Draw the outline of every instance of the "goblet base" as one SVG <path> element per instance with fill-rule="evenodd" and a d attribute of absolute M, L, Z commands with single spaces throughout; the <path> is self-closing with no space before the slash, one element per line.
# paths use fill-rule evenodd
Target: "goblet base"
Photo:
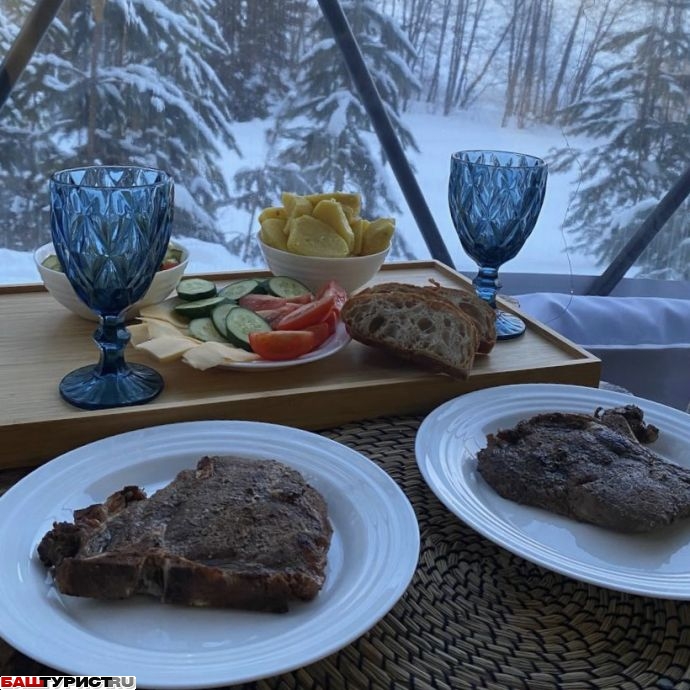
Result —
<path fill-rule="evenodd" d="M 496 328 L 497 340 L 508 340 L 518 337 L 524 333 L 526 328 L 524 321 L 516 316 L 500 310 L 496 310 Z"/>
<path fill-rule="evenodd" d="M 59 384 L 59 392 L 66 401 L 77 407 L 92 410 L 136 405 L 146 403 L 153 399 L 162 391 L 164 384 L 162 376 L 152 368 L 138 363 L 126 364 L 126 369 L 114 373 L 100 374 L 97 365 L 91 365 L 79 368 L 66 375 Z"/>

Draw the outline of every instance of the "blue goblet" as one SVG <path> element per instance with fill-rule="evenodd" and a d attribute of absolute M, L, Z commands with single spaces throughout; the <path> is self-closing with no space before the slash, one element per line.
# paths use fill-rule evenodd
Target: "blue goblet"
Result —
<path fill-rule="evenodd" d="M 545 161 L 529 155 L 500 151 L 475 150 L 452 153 L 449 183 L 449 205 L 452 219 L 464 251 L 478 264 L 479 270 L 473 282 L 477 294 L 496 310 L 496 322 L 497 338 L 503 340 L 520 336 L 525 330 L 525 324 L 519 317 L 496 308 L 496 295 L 500 287 L 498 276 L 499 267 L 516 256 L 535 226 L 544 199 L 548 170 Z"/>
<path fill-rule="evenodd" d="M 78 296 L 101 320 L 93 338 L 101 351 L 98 364 L 83 367 L 69 373 L 60 381 L 59 392 L 66 401 L 80 408 L 98 409 L 139 404 L 153 399 L 163 389 L 163 378 L 151 367 L 125 361 L 124 351 L 130 336 L 124 324 L 125 311 L 146 293 L 163 258 L 170 239 L 173 210 L 174 186 L 171 177 L 163 171 L 138 166 L 93 166 L 58 171 L 50 179 L 51 233 L 57 255 L 68 279 Z"/>

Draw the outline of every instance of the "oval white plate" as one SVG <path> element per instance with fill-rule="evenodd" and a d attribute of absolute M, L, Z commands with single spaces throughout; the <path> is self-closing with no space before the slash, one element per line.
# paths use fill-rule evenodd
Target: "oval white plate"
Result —
<path fill-rule="evenodd" d="M 660 427 L 659 439 L 648 447 L 660 456 L 683 466 L 690 467 L 690 415 L 654 402 L 621 393 L 577 386 L 554 384 L 523 384 L 491 388 L 466 394 L 442 405 L 426 417 L 416 436 L 416 453 L 418 466 L 430 488 L 451 511 L 479 533 L 510 551 L 544 567 L 581 580 L 617 590 L 657 597 L 690 599 L 690 519 L 645 535 L 626 535 L 582 523 L 542 510 L 520 505 L 499 496 L 476 471 L 476 453 L 486 445 L 486 435 L 502 428 L 512 427 L 520 420 L 541 412 L 556 411 L 593 413 L 598 406 L 638 405 L 645 412 L 645 420 Z"/>
<path fill-rule="evenodd" d="M 306 431 L 271 424 L 234 421 L 209 421 L 165 425 L 121 434 L 76 449 L 36 469 L 0 498 L 0 524 L 5 526 L 0 535 L 0 635 L 15 648 L 48 665 L 74 675 L 135 675 L 139 686 L 154 688 L 192 688 L 236 684 L 274 675 L 309 664 L 341 648 L 371 628 L 393 606 L 409 584 L 419 556 L 419 532 L 413 509 L 401 489 L 383 470 L 362 455 L 334 441 Z M 326 584 L 314 602 L 294 604 L 286 615 L 167 606 L 143 597 L 121 602 L 105 602 L 60 595 L 36 555 L 37 544 L 54 521 L 71 520 L 72 510 L 99 501 L 126 484 L 137 484 L 152 492 L 169 482 L 180 469 L 193 466 L 205 454 L 236 454 L 249 457 L 278 459 L 298 469 L 325 497 L 334 531 L 328 559 Z"/>
<path fill-rule="evenodd" d="M 343 323 L 339 321 L 334 334 L 318 348 L 306 354 L 294 359 L 280 361 L 258 360 L 247 362 L 230 362 L 218 365 L 218 369 L 245 370 L 250 370 L 261 371 L 281 369 L 316 361 L 331 356 L 346 346 L 351 340 Z"/>

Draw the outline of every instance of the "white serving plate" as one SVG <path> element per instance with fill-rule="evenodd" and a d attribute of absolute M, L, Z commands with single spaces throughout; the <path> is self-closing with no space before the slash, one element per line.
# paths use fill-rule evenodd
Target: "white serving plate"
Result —
<path fill-rule="evenodd" d="M 11 645 L 40 662 L 73 675 L 135 675 L 139 686 L 154 688 L 200 688 L 247 682 L 304 666 L 338 650 L 364 633 L 389 611 L 407 587 L 415 569 L 419 551 L 419 532 L 412 506 L 395 482 L 373 462 L 342 444 L 310 432 L 272 424 L 232 421 L 176 423 L 124 433 L 77 448 L 36 469 L 0 498 L 0 554 L 0 635 Z M 36 554 L 36 546 L 55 521 L 71 520 L 73 510 L 100 501 L 126 484 L 139 484 L 150 493 L 170 481 L 180 469 L 191 467 L 205 454 L 232 454 L 258 458 L 276 458 L 296 468 L 325 497 L 334 531 L 329 555 L 325 587 L 313 602 L 295 604 L 285 615 L 164 605 L 144 597 L 118 602 L 105 602 L 60 595 Z"/>
<path fill-rule="evenodd" d="M 635 403 L 645 412 L 645 421 L 660 427 L 660 437 L 649 448 L 667 460 L 690 468 L 690 415 L 658 403 L 621 393 L 579 386 L 555 384 L 520 384 L 495 387 L 469 393 L 444 403 L 425 418 L 417 434 L 416 453 L 419 468 L 432 491 L 452 512 L 482 535 L 512 552 L 544 567 L 580 580 L 616 590 L 663 598 L 690 599 L 690 519 L 647 534 L 623 534 L 582 523 L 539 509 L 521 505 L 500 497 L 476 471 L 476 453 L 486 445 L 486 435 L 508 427 L 535 414 L 556 411 L 593 413 L 598 406 L 611 407 Z"/>

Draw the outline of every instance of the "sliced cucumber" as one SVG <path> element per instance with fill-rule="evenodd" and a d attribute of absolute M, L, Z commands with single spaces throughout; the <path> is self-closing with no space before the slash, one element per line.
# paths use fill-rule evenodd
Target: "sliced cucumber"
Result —
<path fill-rule="evenodd" d="M 256 292 L 263 292 L 262 280 L 250 278 L 233 281 L 219 291 L 219 294 L 227 299 L 236 301 L 248 294 Z"/>
<path fill-rule="evenodd" d="M 237 307 L 229 311 L 226 318 L 226 328 L 228 340 L 232 343 L 247 350 L 251 351 L 251 347 L 249 343 L 249 334 L 253 332 L 267 332 L 273 330 L 268 322 L 260 316 L 254 312 L 238 305 Z"/>
<path fill-rule="evenodd" d="M 310 290 L 303 284 L 295 279 L 285 276 L 275 276 L 265 280 L 264 285 L 268 293 L 280 297 L 287 298 L 296 297 L 307 294 L 312 294 Z"/>
<path fill-rule="evenodd" d="M 222 296 L 215 296 L 194 301 L 178 303 L 174 308 L 175 312 L 188 318 L 193 319 L 203 317 L 210 316 L 214 308 L 226 301 Z"/>
<path fill-rule="evenodd" d="M 176 289 L 179 297 L 184 300 L 189 301 L 196 301 L 206 299 L 215 296 L 217 293 L 216 285 L 211 281 L 199 278 L 188 278 L 180 280 Z"/>
<path fill-rule="evenodd" d="M 229 302 L 225 301 L 214 308 L 211 313 L 211 318 L 217 330 L 226 340 L 228 337 L 226 325 L 226 318 L 229 311 L 239 306 L 233 302 Z"/>
<path fill-rule="evenodd" d="M 191 320 L 188 327 L 191 336 L 205 342 L 211 341 L 216 342 L 228 342 L 217 330 L 211 318 L 207 317 L 202 317 Z"/>

